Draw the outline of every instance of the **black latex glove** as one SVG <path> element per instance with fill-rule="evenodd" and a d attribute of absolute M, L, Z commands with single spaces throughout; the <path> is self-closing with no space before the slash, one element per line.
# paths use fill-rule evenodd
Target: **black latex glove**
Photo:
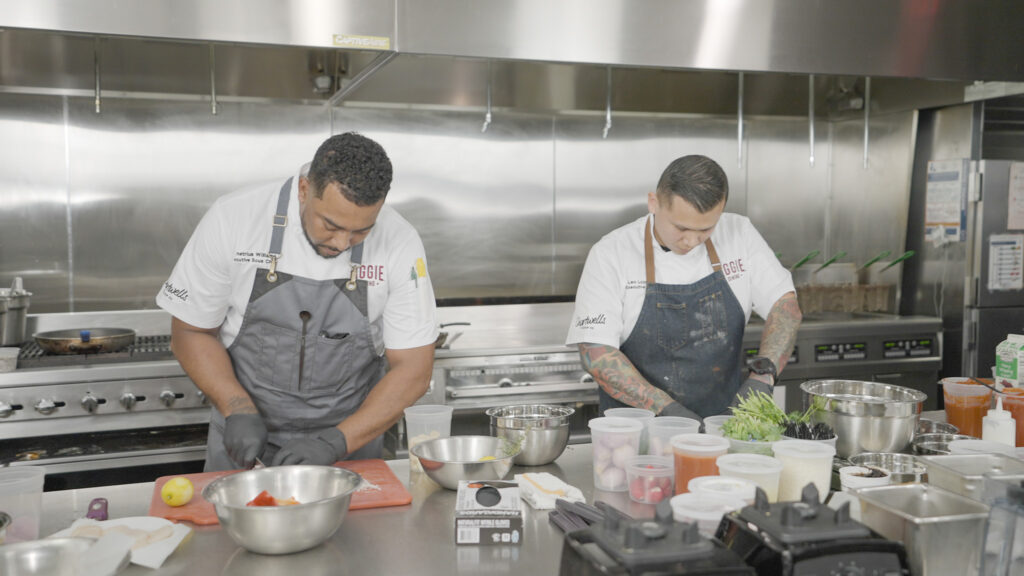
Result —
<path fill-rule="evenodd" d="M 243 468 L 250 468 L 258 457 L 263 451 L 267 441 L 268 431 L 259 414 L 234 414 L 227 417 L 223 441 L 229 457 L 238 465 Z"/>
<path fill-rule="evenodd" d="M 702 418 L 696 413 L 688 409 L 679 403 L 674 401 L 672 401 L 663 408 L 659 414 L 659 416 L 673 416 L 690 418 L 701 422 Z"/>
<path fill-rule="evenodd" d="M 740 400 L 745 398 L 755 392 L 762 392 L 771 396 L 773 392 L 773 387 L 769 384 L 757 379 L 751 378 L 747 378 L 741 385 L 734 400 L 730 405 L 734 406 L 738 404 Z"/>
<path fill-rule="evenodd" d="M 331 465 L 347 456 L 347 442 L 343 433 L 333 426 L 315 437 L 295 439 L 284 445 L 273 458 L 272 465 L 291 465 L 296 464 Z"/>

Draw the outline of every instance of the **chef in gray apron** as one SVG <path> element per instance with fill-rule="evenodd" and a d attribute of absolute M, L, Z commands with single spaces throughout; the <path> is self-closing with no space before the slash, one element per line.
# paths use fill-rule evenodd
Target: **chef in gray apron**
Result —
<path fill-rule="evenodd" d="M 659 180 L 657 191 L 648 195 L 649 214 L 605 235 L 590 251 L 581 279 L 567 344 L 578 344 L 584 368 L 598 381 L 600 413 L 612 407 L 642 407 L 663 415 L 697 418 L 724 413 L 742 397 L 758 391 L 771 394 L 774 381 L 792 351 L 800 315 L 790 275 L 745 216 L 723 213 L 729 189 L 725 173 L 712 159 L 702 156 L 685 156 L 670 163 Z M 758 358 L 746 362 L 741 344 L 748 315 L 754 310 L 767 318 Z M 655 261 L 668 266 L 661 276 L 686 280 L 681 283 L 656 282 Z M 698 259 L 703 245 L 712 272 L 701 278 L 703 266 Z M 712 235 L 726 246 L 728 259 L 724 264 Z"/>

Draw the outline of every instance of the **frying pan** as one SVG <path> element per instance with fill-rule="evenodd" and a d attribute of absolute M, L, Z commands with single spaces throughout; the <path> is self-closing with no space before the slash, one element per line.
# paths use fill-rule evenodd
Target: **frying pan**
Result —
<path fill-rule="evenodd" d="M 32 338 L 47 352 L 53 354 L 84 354 L 106 352 L 115 352 L 123 349 L 134 343 L 136 335 L 135 330 L 119 328 L 92 328 L 80 330 L 71 329 L 41 332 L 34 334 Z"/>

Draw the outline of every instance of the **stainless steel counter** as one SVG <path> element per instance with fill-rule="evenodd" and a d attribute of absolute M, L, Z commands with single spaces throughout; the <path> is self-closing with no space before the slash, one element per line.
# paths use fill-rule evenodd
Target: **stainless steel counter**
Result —
<path fill-rule="evenodd" d="M 562 548 L 562 533 L 548 521 L 548 512 L 533 510 L 523 501 L 524 535 L 520 546 L 455 546 L 454 541 L 454 518 L 455 492 L 443 489 L 421 475 L 410 487 L 408 460 L 394 460 L 387 463 L 414 496 L 410 506 L 351 511 L 339 531 L 326 543 L 309 551 L 287 556 L 266 556 L 250 553 L 239 547 L 218 527 L 196 527 L 193 535 L 156 571 L 132 565 L 121 574 L 126 576 L 143 575 L 237 575 L 252 576 L 292 574 L 310 576 L 321 574 L 430 575 L 471 574 L 557 574 Z M 49 534 L 66 527 L 76 518 L 84 515 L 89 501 L 96 497 L 108 497 L 111 517 L 147 515 L 153 483 L 144 483 L 43 493 L 44 519 L 41 534 Z M 554 464 L 538 467 L 515 467 L 512 473 L 548 471 L 582 490 L 588 502 L 605 501 L 636 517 L 653 516 L 653 506 L 631 503 L 626 492 L 612 493 L 593 490 L 591 445 L 570 445 Z"/>

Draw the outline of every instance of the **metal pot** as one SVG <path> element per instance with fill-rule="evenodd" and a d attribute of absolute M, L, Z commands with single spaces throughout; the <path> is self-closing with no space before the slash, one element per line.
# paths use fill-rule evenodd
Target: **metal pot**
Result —
<path fill-rule="evenodd" d="M 914 435 L 923 403 L 927 396 L 922 392 L 908 388 L 884 383 L 847 380 L 813 380 L 802 383 L 804 406 L 809 406 L 814 402 L 820 403 L 823 408 L 819 418 L 834 429 L 838 437 L 836 447 L 838 456 L 845 458 L 865 452 L 902 452 L 906 450 Z"/>
<path fill-rule="evenodd" d="M 0 288 L 0 346 L 17 346 L 23 343 L 26 339 L 27 311 L 32 293 L 23 289 L 21 277 L 16 277 L 11 288 Z"/>
<path fill-rule="evenodd" d="M 93 328 L 80 330 L 71 329 L 42 332 L 32 335 L 36 342 L 47 352 L 53 354 L 85 354 L 105 352 L 115 352 L 123 349 L 134 343 L 136 335 L 135 330 L 119 328 Z"/>

